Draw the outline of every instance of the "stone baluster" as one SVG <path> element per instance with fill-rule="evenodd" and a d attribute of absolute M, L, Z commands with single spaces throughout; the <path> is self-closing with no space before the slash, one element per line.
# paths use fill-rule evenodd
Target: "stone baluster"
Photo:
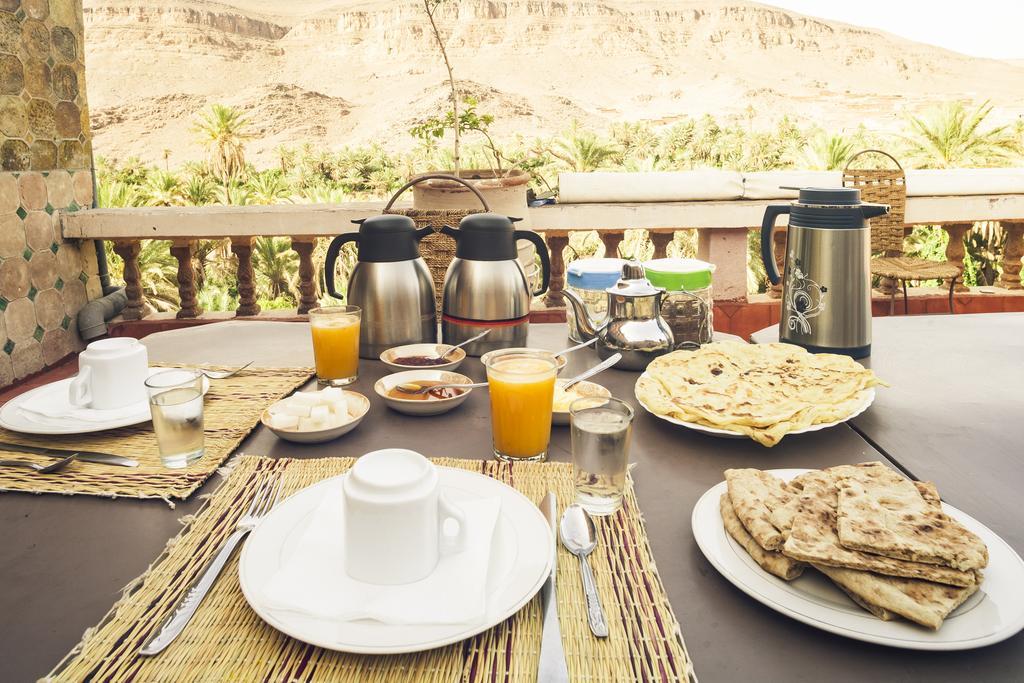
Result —
<path fill-rule="evenodd" d="M 649 236 L 654 246 L 654 258 L 663 258 L 667 257 L 667 247 L 674 240 L 675 234 L 675 230 L 663 231 L 657 232 L 653 230 L 649 230 Z"/>
<path fill-rule="evenodd" d="M 1002 260 L 1003 271 L 995 285 L 1006 289 L 1015 290 L 1024 289 L 1021 276 L 1022 266 L 1022 257 L 1024 257 L 1024 222 L 1010 222 L 1002 221 L 1002 227 L 1006 236 Z"/>
<path fill-rule="evenodd" d="M 565 263 L 563 253 L 569 241 L 568 232 L 547 230 L 545 234 L 545 238 L 550 254 L 550 277 L 548 290 L 544 298 L 544 306 L 556 308 L 564 305 L 563 294 L 565 283 Z"/>
<path fill-rule="evenodd" d="M 232 237 L 231 242 L 231 249 L 237 258 L 237 288 L 239 295 L 239 304 L 236 310 L 236 316 L 254 316 L 259 314 L 261 309 L 256 299 L 255 275 L 252 263 L 252 257 L 253 237 Z"/>
<path fill-rule="evenodd" d="M 138 262 L 141 245 L 139 241 L 127 241 L 115 240 L 113 247 L 114 251 L 124 262 L 123 274 L 127 303 L 121 314 L 125 320 L 140 320 L 144 315 L 144 296 L 141 281 L 141 272 Z"/>
<path fill-rule="evenodd" d="M 298 314 L 306 314 L 310 310 L 319 306 L 317 294 L 316 271 L 312 256 L 316 242 L 315 237 L 293 237 L 291 241 L 292 249 L 299 255 L 299 287 L 300 297 L 297 310 Z"/>
<path fill-rule="evenodd" d="M 180 305 L 176 318 L 195 318 L 203 312 L 198 302 L 195 282 L 196 274 L 193 262 L 195 251 L 195 242 L 191 240 L 174 240 L 170 248 L 170 252 L 178 261 L 177 277 Z"/>
<path fill-rule="evenodd" d="M 973 223 L 951 223 L 940 226 L 948 233 L 949 238 L 945 253 L 947 261 L 956 265 L 962 270 L 964 266 L 965 247 L 964 242 L 964 238 L 967 232 L 972 229 Z M 961 278 L 957 283 L 954 291 L 968 291 Z"/>
<path fill-rule="evenodd" d="M 619 256 L 618 251 L 619 246 L 624 238 L 624 230 L 600 230 L 598 234 L 605 247 L 605 252 L 604 257 L 609 258 L 615 258 Z"/>
<path fill-rule="evenodd" d="M 773 236 L 773 254 L 776 265 L 781 276 L 783 273 L 786 260 L 786 256 L 785 252 L 787 239 L 787 227 L 782 226 L 775 229 Z M 767 293 L 771 298 L 778 299 L 782 298 L 783 285 L 782 281 L 776 284 L 769 283 Z"/>
<path fill-rule="evenodd" d="M 698 258 L 716 264 L 713 287 L 715 301 L 747 301 L 747 228 L 698 228 Z"/>

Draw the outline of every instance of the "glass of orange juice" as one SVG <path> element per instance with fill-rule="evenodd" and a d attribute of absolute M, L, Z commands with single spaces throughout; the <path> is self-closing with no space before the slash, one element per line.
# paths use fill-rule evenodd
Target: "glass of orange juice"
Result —
<path fill-rule="evenodd" d="M 320 386 L 344 386 L 355 382 L 358 376 L 359 347 L 361 308 L 354 306 L 318 307 L 309 311 L 317 379 Z"/>
<path fill-rule="evenodd" d="M 496 457 L 504 461 L 545 460 L 550 438 L 553 399 L 558 360 L 550 352 L 507 349 L 491 353 L 485 363 L 491 404 L 493 449 Z"/>

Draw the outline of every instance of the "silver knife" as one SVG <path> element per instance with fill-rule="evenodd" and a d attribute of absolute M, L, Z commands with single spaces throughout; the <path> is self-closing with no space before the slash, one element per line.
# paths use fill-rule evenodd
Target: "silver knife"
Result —
<path fill-rule="evenodd" d="M 538 683 L 561 683 L 570 681 L 561 636 L 558 616 L 556 586 L 557 560 L 557 500 L 555 494 L 549 491 L 540 504 L 540 508 L 548 522 L 554 539 L 552 546 L 553 559 L 551 573 L 541 590 L 543 610 L 543 629 L 538 671 Z"/>
<path fill-rule="evenodd" d="M 76 452 L 79 460 L 101 464 L 129 467 L 136 467 L 140 464 L 136 460 L 112 454 L 100 452 L 81 450 L 46 448 L 4 442 L 0 442 L 0 450 L 63 458 Z"/>

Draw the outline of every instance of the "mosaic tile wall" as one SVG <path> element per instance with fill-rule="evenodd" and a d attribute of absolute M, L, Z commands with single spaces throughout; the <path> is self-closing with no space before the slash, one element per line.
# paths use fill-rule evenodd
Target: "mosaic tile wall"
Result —
<path fill-rule="evenodd" d="M 91 206 L 93 187 L 90 165 L 90 139 L 84 77 L 81 0 L 0 0 L 0 345 L 0 387 L 38 371 L 81 348 L 76 322 L 77 311 L 90 299 L 101 295 L 93 243 L 63 242 L 57 212 Z"/>

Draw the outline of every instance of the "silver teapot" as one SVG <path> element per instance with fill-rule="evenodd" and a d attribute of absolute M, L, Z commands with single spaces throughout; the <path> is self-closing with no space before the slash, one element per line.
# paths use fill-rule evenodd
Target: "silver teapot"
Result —
<path fill-rule="evenodd" d="M 573 309 L 580 332 L 586 337 L 598 336 L 597 348 L 599 357 L 605 359 L 617 353 L 622 354 L 622 358 L 615 366 L 621 369 L 642 370 L 655 358 L 671 351 L 674 344 L 673 334 L 660 312 L 664 290 L 654 286 L 646 279 L 644 269 L 640 263 L 631 261 L 623 265 L 621 277 L 615 285 L 605 290 L 608 298 L 608 312 L 606 321 L 598 326 L 588 314 L 585 303 L 572 291 L 563 291 L 563 295 Z"/>

